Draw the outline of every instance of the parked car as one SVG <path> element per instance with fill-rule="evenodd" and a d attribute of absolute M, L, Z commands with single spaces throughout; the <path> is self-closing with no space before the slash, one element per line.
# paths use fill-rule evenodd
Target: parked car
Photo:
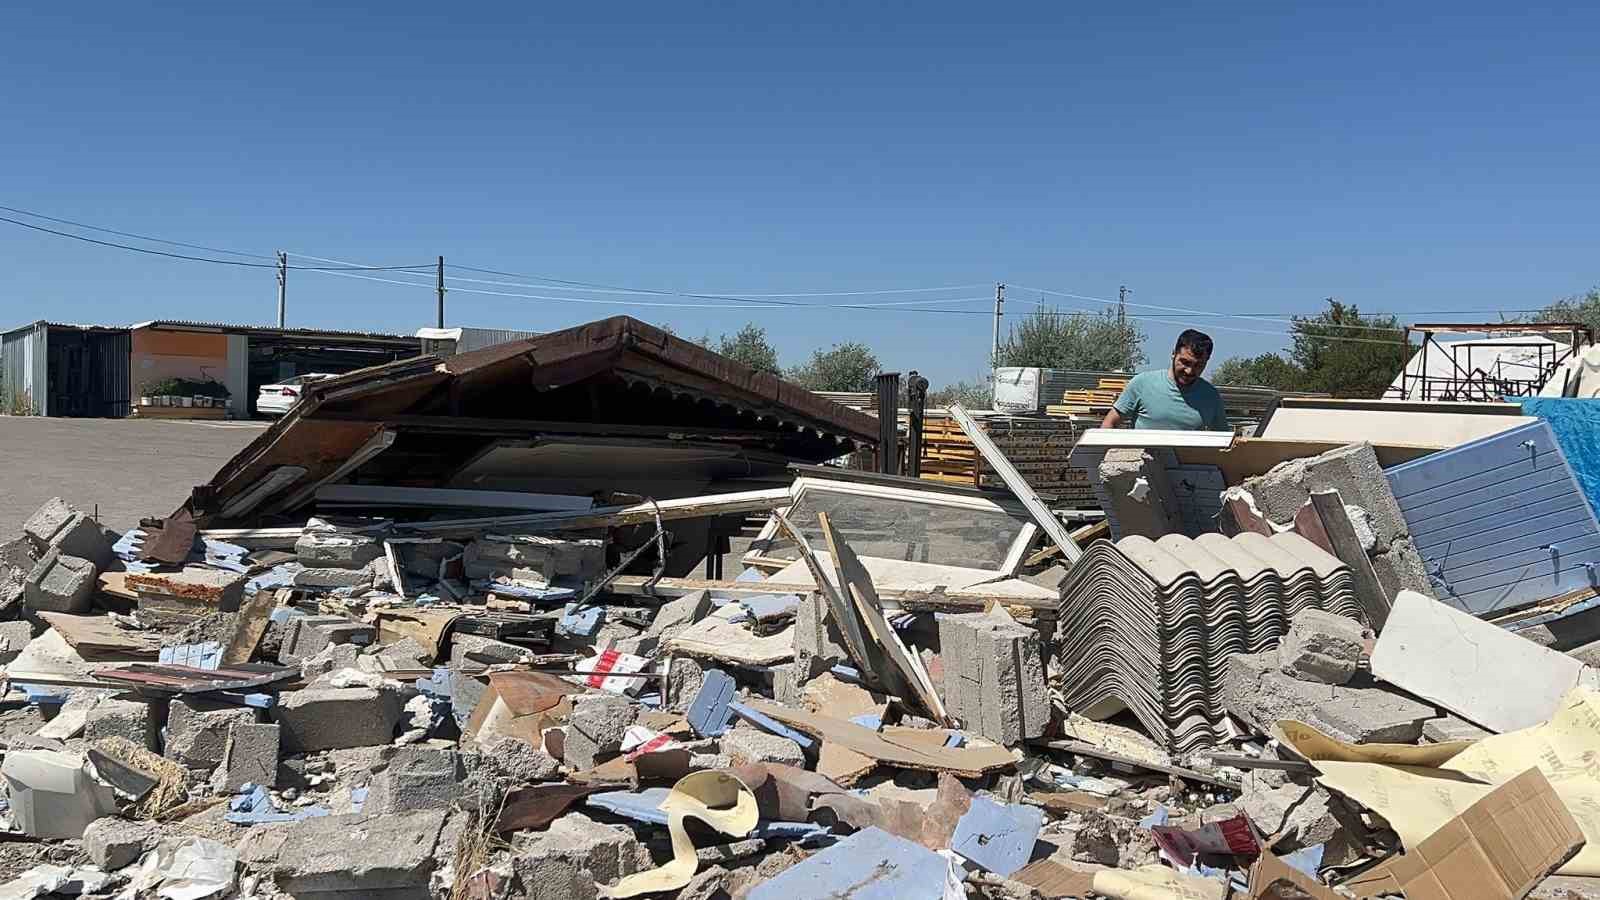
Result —
<path fill-rule="evenodd" d="M 304 386 L 316 381 L 337 377 L 331 374 L 321 373 L 308 373 L 289 378 L 279 383 L 263 385 L 260 389 L 256 403 L 256 412 L 265 415 L 284 415 L 298 401 L 303 391 Z"/>

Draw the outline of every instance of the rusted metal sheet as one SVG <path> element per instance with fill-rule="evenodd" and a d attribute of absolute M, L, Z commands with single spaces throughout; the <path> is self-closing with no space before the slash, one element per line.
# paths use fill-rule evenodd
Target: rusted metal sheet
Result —
<path fill-rule="evenodd" d="M 238 665 L 211 670 L 179 665 L 136 664 L 125 667 L 95 670 L 95 678 L 129 685 L 134 688 L 177 694 L 196 694 L 214 691 L 241 691 L 269 686 L 291 680 L 300 674 L 296 669 L 264 665 Z"/>

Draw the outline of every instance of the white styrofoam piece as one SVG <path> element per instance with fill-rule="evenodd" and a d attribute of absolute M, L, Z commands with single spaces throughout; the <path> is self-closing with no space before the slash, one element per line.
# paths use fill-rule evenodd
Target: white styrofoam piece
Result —
<path fill-rule="evenodd" d="M 1502 733 L 1545 723 L 1556 711 L 1563 697 L 1578 683 L 1586 667 L 1575 658 L 1544 647 L 1495 625 L 1413 591 L 1400 591 L 1372 654 L 1371 667 L 1375 676 L 1492 731 Z"/>
<path fill-rule="evenodd" d="M 1346 443 L 1365 441 L 1381 444 L 1410 444 L 1426 446 L 1456 446 L 1536 421 L 1532 417 L 1464 413 L 1458 414 L 1427 411 L 1407 411 L 1279 407 L 1269 422 L 1264 437 L 1271 439 L 1331 441 Z"/>
<path fill-rule="evenodd" d="M 1235 437 L 1233 431 L 1200 431 L 1116 428 L 1112 429 L 1096 428 L 1085 431 L 1079 441 L 1078 446 L 1111 448 L 1155 448 L 1176 447 L 1225 449 L 1231 447 Z"/>

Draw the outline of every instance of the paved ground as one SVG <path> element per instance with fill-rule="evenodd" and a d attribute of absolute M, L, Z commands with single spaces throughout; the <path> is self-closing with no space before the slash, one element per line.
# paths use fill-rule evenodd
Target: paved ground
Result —
<path fill-rule="evenodd" d="M 15 535 L 29 514 L 52 496 L 59 496 L 89 512 L 98 504 L 102 522 L 120 531 L 134 526 L 142 516 L 164 516 L 178 507 L 196 484 L 206 483 L 221 465 L 263 431 L 266 423 L 212 423 L 123 419 L 80 419 L 0 417 L 0 541 Z"/>

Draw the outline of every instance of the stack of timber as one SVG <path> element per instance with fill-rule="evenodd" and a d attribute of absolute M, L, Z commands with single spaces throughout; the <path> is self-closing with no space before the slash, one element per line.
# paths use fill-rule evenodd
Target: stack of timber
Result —
<path fill-rule="evenodd" d="M 976 420 L 1037 493 L 1069 506 L 1094 506 L 1096 502 L 1087 471 L 1070 466 L 1067 458 L 1087 424 L 1057 417 L 1031 417 L 992 415 Z M 1003 482 L 983 460 L 955 419 L 931 410 L 923 426 L 922 477 L 931 480 L 981 487 L 1003 487 Z"/>
<path fill-rule="evenodd" d="M 1060 417 L 1101 418 L 1111 408 L 1131 377 L 1126 375 L 1101 376 L 1093 388 L 1083 387 L 1066 388 L 1062 393 L 1060 403 L 1047 406 L 1044 412 L 1050 416 Z M 1255 427 L 1278 398 L 1288 396 L 1319 396 L 1314 394 L 1288 393 L 1260 387 L 1217 386 L 1229 423 L 1236 429 Z"/>

